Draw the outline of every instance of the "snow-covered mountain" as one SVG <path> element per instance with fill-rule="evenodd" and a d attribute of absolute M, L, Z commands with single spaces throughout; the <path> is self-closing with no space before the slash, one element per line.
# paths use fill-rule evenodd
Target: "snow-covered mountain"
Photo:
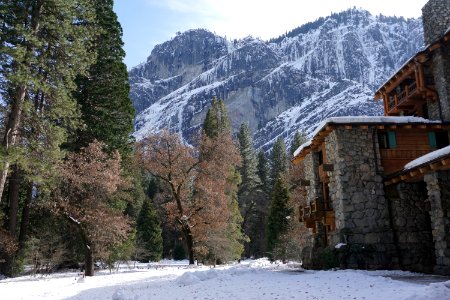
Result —
<path fill-rule="evenodd" d="M 372 16 L 369 12 L 358 9 L 351 9 L 298 27 L 287 34 L 269 42 L 250 37 L 239 40 L 229 41 L 206 30 L 198 29 L 179 34 L 171 40 L 155 47 L 146 62 L 130 70 L 131 97 L 138 114 L 136 118 L 136 135 L 138 139 L 149 131 L 157 131 L 163 128 L 181 132 L 187 141 L 203 121 L 213 95 L 225 100 L 234 130 L 243 122 L 248 122 L 254 133 L 256 146 L 267 149 L 280 134 L 289 142 L 297 129 L 309 133 L 326 117 L 347 115 L 378 115 L 382 113 L 381 103 L 373 102 L 373 93 L 385 80 L 423 45 L 422 23 L 420 19 L 407 19 L 394 17 Z"/>

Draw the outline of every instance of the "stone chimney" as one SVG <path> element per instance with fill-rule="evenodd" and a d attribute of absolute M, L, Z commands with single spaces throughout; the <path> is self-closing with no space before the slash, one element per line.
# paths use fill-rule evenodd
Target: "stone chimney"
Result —
<path fill-rule="evenodd" d="M 432 119 L 436 119 L 446 121 L 450 121 L 450 46 L 448 41 L 446 42 L 442 41 L 442 46 L 431 52 L 432 71 L 436 87 L 438 93 L 439 101 L 435 102 L 428 102 L 428 109 L 430 112 L 434 110 L 437 113 L 431 113 L 429 117 Z M 427 4 L 422 8 L 422 12 L 425 44 L 428 45 L 435 42 L 445 34 L 450 28 L 450 0 L 429 0 Z"/>
<path fill-rule="evenodd" d="M 422 9 L 422 12 L 425 44 L 427 45 L 433 42 L 444 34 L 450 27 L 450 0 L 429 0 Z"/>

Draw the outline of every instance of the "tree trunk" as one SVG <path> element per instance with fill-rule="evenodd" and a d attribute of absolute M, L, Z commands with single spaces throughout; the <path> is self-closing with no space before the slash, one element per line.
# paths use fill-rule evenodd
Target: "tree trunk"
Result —
<path fill-rule="evenodd" d="M 94 271 L 93 254 L 90 245 L 86 244 L 85 247 L 85 276 L 94 276 Z"/>
<path fill-rule="evenodd" d="M 7 229 L 11 235 L 11 236 L 15 237 L 16 235 L 17 222 L 17 218 L 19 207 L 19 171 L 16 165 L 14 167 L 14 172 L 9 180 L 9 197 L 8 220 L 8 227 Z M 6 275 L 11 277 L 14 275 L 13 272 L 14 261 L 17 255 L 17 253 L 11 255 L 7 255 L 4 263 L 2 267 L 2 273 Z"/>
<path fill-rule="evenodd" d="M 192 265 L 194 264 L 194 258 L 193 243 L 193 239 L 191 231 L 189 227 L 187 226 L 183 226 L 182 229 L 183 233 L 185 237 L 188 254 L 189 260 L 189 264 Z"/>
<path fill-rule="evenodd" d="M 17 89 L 11 109 L 5 129 L 3 140 L 1 145 L 6 153 L 10 146 L 14 146 L 16 142 L 17 132 L 20 124 L 20 120 L 26 93 L 28 87 L 24 84 L 21 84 Z M 31 19 L 31 34 L 34 35 L 38 32 L 40 24 L 40 19 L 44 4 L 44 0 L 37 0 L 33 7 Z M 0 167 L 0 204 L 2 200 L 2 197 L 8 174 L 10 162 L 6 156 L 5 162 Z M 29 57 L 33 50 L 28 45 L 24 65 L 29 64 Z"/>
<path fill-rule="evenodd" d="M 23 85 L 18 88 L 15 99 L 16 100 L 12 106 L 10 116 L 9 114 L 8 122 L 5 128 L 5 131 L 2 143 L 2 147 L 7 150 L 16 143 L 17 131 L 19 126 L 23 103 L 25 98 L 26 91 L 26 87 Z M 0 166 L 1 171 L 0 174 L 0 202 L 1 204 L 2 197 L 8 174 L 10 163 L 7 157 L 2 166 Z"/>
<path fill-rule="evenodd" d="M 19 237 L 19 250 L 22 251 L 24 250 L 26 241 L 27 231 L 29 223 L 30 218 L 29 216 L 30 212 L 30 208 L 33 192 L 33 184 L 34 183 L 30 182 L 27 190 L 27 194 L 24 205 L 22 211 L 21 223 Z"/>
<path fill-rule="evenodd" d="M 20 172 L 16 164 L 13 167 L 13 173 L 9 180 L 9 198 L 8 221 L 8 230 L 14 237 L 16 234 L 17 223 L 17 219 L 19 208 L 19 188 Z"/>

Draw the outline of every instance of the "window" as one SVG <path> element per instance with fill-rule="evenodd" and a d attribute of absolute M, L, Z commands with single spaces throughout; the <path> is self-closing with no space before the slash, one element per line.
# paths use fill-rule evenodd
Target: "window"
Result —
<path fill-rule="evenodd" d="M 429 144 L 431 148 L 437 148 L 437 145 L 436 136 L 435 132 L 428 132 L 428 136 Z"/>
<path fill-rule="evenodd" d="M 316 153 L 318 153 L 318 159 L 319 165 L 322 165 L 324 161 L 323 154 L 323 153 L 324 152 L 320 151 Z"/>
<path fill-rule="evenodd" d="M 387 131 L 389 132 L 382 132 L 378 134 L 379 144 L 380 148 L 383 149 L 392 149 L 397 147 L 396 135 L 395 132 L 391 131 Z"/>
<path fill-rule="evenodd" d="M 447 132 L 428 132 L 428 138 L 430 147 L 436 149 L 440 149 L 445 147 L 449 145 L 449 137 Z"/>

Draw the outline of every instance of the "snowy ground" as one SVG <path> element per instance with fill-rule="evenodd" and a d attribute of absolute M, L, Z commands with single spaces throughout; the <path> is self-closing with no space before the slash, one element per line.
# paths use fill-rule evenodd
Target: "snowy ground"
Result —
<path fill-rule="evenodd" d="M 107 271 L 98 272 L 92 277 L 80 279 L 76 273 L 61 273 L 48 276 L 26 276 L 17 278 L 0 280 L 0 299 L 111 299 L 115 300 L 136 299 L 225 299 L 229 300 L 240 299 L 332 299 L 417 300 L 421 299 L 450 300 L 450 281 L 430 283 L 430 276 L 400 271 L 360 271 L 350 270 L 328 271 L 301 271 L 278 264 L 271 264 L 266 260 L 255 260 L 217 268 L 201 267 L 191 268 L 164 263 L 164 266 L 157 268 L 139 264 L 139 268 L 122 268 L 117 272 L 111 274 Z M 431 276 L 431 281 L 441 281 L 446 279 Z"/>

